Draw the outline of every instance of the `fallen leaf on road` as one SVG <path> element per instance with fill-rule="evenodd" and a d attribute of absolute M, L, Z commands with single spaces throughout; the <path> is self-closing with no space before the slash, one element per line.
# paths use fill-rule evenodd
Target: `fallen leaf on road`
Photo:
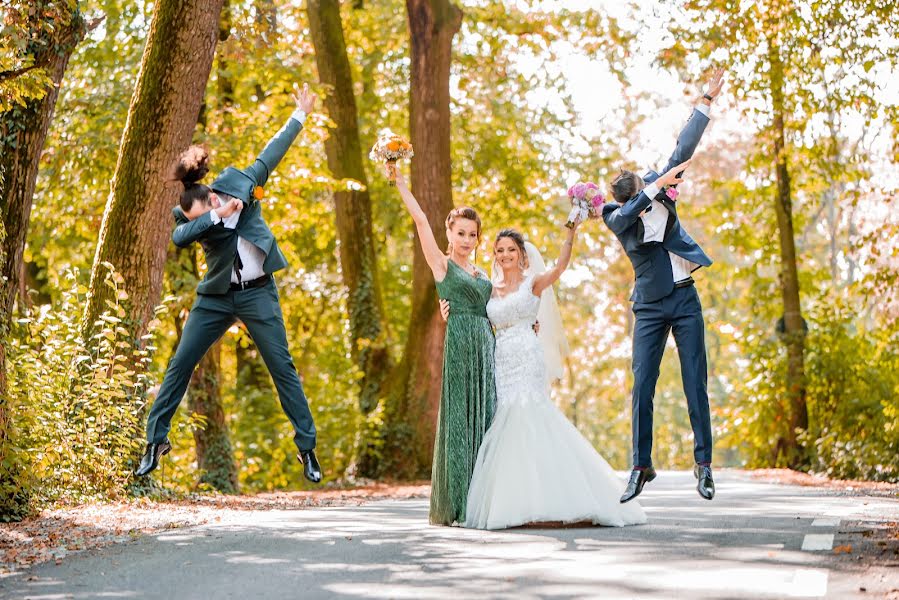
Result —
<path fill-rule="evenodd" d="M 833 550 L 834 554 L 851 553 L 852 551 L 852 544 L 845 544 L 847 545 L 842 545 L 834 547 Z"/>

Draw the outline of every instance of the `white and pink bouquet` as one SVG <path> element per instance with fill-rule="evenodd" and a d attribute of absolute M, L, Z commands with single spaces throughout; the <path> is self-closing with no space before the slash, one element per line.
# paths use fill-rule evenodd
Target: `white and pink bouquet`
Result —
<path fill-rule="evenodd" d="M 384 163 L 387 177 L 391 185 L 395 185 L 396 171 L 396 160 L 411 158 L 414 154 L 413 148 L 410 142 L 388 130 L 387 129 L 379 138 L 371 150 L 369 156 L 371 159 Z"/>
<path fill-rule="evenodd" d="M 603 194 L 599 191 L 599 187 L 594 182 L 578 182 L 568 189 L 567 194 L 572 204 L 572 208 L 568 216 L 566 227 L 570 228 L 574 227 L 575 221 L 579 219 L 582 223 L 589 217 L 596 217 L 600 216 L 601 207 L 605 200 Z"/>

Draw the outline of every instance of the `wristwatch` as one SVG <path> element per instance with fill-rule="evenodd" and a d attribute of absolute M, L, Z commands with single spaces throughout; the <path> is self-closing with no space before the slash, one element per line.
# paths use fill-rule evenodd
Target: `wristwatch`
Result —
<path fill-rule="evenodd" d="M 710 101 L 710 102 L 714 100 L 714 97 L 708 94 L 709 93 L 704 93 L 703 95 L 703 99 L 704 98 Z"/>

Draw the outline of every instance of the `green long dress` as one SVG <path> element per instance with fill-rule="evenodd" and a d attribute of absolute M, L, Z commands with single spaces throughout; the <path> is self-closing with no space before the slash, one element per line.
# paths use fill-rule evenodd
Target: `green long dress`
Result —
<path fill-rule="evenodd" d="M 486 306 L 492 291 L 492 284 L 485 276 L 475 277 L 449 259 L 446 277 L 436 284 L 439 297 L 449 300 L 451 308 L 448 320 L 444 346 L 443 378 L 432 469 L 430 505 L 430 524 L 450 525 L 464 522 L 468 491 L 479 448 L 485 433 L 492 421 L 496 407 L 494 355 L 495 338 L 487 317 Z"/>

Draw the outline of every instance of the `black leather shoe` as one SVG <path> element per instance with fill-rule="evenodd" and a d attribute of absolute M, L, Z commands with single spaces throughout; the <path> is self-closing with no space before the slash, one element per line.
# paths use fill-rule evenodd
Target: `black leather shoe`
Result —
<path fill-rule="evenodd" d="M 645 483 L 653 481 L 656 477 L 656 471 L 651 466 L 642 470 L 634 469 L 631 474 L 625 491 L 620 499 L 620 503 L 625 503 L 632 500 L 641 493 Z"/>
<path fill-rule="evenodd" d="M 698 479 L 697 488 L 698 493 L 706 500 L 713 500 L 715 493 L 715 487 L 712 475 L 712 471 L 710 466 L 706 466 L 697 464 L 694 467 L 694 476 Z"/>
<path fill-rule="evenodd" d="M 307 451 L 301 451 L 297 456 L 298 460 L 304 465 L 304 476 L 310 481 L 314 483 L 320 482 L 322 478 L 321 468 L 314 452 L 314 450 L 309 450 Z"/>
<path fill-rule="evenodd" d="M 158 467 L 160 457 L 169 453 L 172 447 L 167 439 L 158 444 L 148 443 L 144 454 L 141 459 L 139 466 L 135 473 L 136 476 L 142 477 L 147 475 Z"/>

